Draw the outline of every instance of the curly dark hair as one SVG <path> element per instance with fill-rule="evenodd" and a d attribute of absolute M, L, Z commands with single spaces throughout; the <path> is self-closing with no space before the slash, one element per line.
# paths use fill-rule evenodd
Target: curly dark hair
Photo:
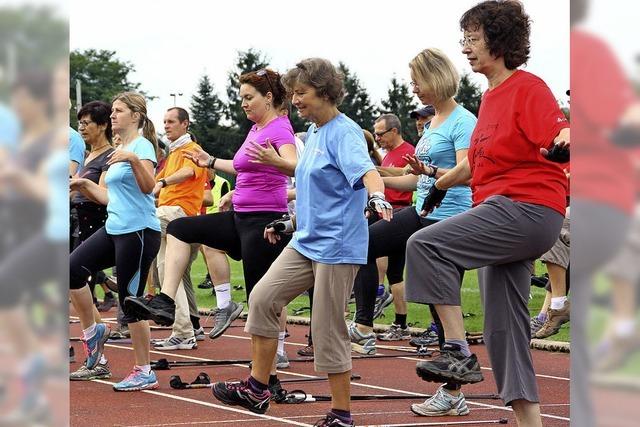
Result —
<path fill-rule="evenodd" d="M 530 50 L 530 19 L 519 1 L 509 0 L 490 0 L 478 4 L 464 13 L 460 20 L 460 28 L 464 31 L 476 31 L 482 27 L 485 35 L 485 41 L 491 54 L 497 57 L 504 57 L 506 69 L 513 70 L 526 63 L 529 58 Z"/>

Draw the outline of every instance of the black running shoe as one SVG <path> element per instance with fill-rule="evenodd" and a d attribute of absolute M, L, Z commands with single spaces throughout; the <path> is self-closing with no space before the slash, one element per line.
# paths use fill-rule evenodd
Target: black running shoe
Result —
<path fill-rule="evenodd" d="M 131 311 L 142 320 L 152 320 L 159 325 L 164 326 L 170 326 L 174 324 L 175 308 L 175 302 L 168 296 L 162 293 L 158 295 L 150 297 L 134 297 L 130 296 L 125 298 L 124 304 L 126 309 Z"/>
<path fill-rule="evenodd" d="M 213 285 L 209 274 L 207 274 L 201 283 L 196 286 L 200 289 L 212 289 L 213 287 Z"/>
<path fill-rule="evenodd" d="M 260 394 L 253 392 L 247 380 L 237 382 L 219 382 L 215 383 L 212 389 L 213 396 L 227 405 L 244 407 L 252 412 L 260 414 L 264 414 L 269 407 L 269 402 L 271 399 L 271 394 L 268 389 Z"/>
<path fill-rule="evenodd" d="M 458 345 L 446 343 L 443 348 L 438 357 L 432 360 L 418 362 L 416 366 L 416 373 L 425 381 L 444 383 L 445 382 L 453 382 L 461 384 L 468 384 L 477 383 L 484 380 L 476 355 L 472 353 L 468 358 L 463 355 Z"/>
<path fill-rule="evenodd" d="M 336 427 L 351 427 L 355 426 L 354 422 L 346 423 L 342 421 L 329 412 L 325 418 L 321 419 L 313 425 L 323 427 L 327 426 Z"/>

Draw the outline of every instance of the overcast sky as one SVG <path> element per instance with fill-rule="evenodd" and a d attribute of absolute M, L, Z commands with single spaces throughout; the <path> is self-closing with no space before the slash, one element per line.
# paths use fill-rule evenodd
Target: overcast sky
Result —
<path fill-rule="evenodd" d="M 457 42 L 461 37 L 458 22 L 461 14 L 479 1 L 475 0 L 424 1 L 398 0 L 392 2 L 331 0 L 309 2 L 297 0 L 262 1 L 148 0 L 111 0 L 105 3 L 71 0 L 69 7 L 71 27 L 70 49 L 107 49 L 116 51 L 119 59 L 132 62 L 137 70 L 130 78 L 142 84 L 142 88 L 158 98 L 149 104 L 150 118 L 160 127 L 164 111 L 174 103 L 170 93 L 183 92 L 177 104 L 188 108 L 201 76 L 205 73 L 210 77 L 218 93 L 224 96 L 227 72 L 234 66 L 238 51 L 254 47 L 269 56 L 272 69 L 284 72 L 302 58 L 314 56 L 324 57 L 335 63 L 342 61 L 357 75 L 376 103 L 385 98 L 390 80 L 394 75 L 405 81 L 409 80 L 408 62 L 421 50 L 428 47 L 436 47 L 446 52 L 462 72 L 471 70 Z M 533 21 L 531 40 L 532 48 L 531 59 L 526 69 L 542 77 L 548 84 L 558 99 L 566 101 L 565 91 L 569 88 L 569 0 L 527 0 L 524 4 Z M 486 88 L 485 79 L 479 75 L 473 75 L 474 80 Z"/>

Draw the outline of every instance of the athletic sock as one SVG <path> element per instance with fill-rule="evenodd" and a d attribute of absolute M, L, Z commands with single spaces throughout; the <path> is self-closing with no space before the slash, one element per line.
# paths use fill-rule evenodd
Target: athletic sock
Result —
<path fill-rule="evenodd" d="M 105 293 L 105 300 L 106 298 L 113 299 L 114 297 L 113 293 L 109 291 Z"/>
<path fill-rule="evenodd" d="M 147 364 L 148 365 L 137 365 L 134 367 L 141 371 L 148 375 L 151 371 L 151 365 Z"/>
<path fill-rule="evenodd" d="M 544 323 L 546 321 L 547 317 L 547 313 L 545 312 L 540 312 L 537 316 L 537 318 L 539 321 Z"/>
<path fill-rule="evenodd" d="M 226 309 L 229 305 L 231 301 L 230 283 L 224 283 L 219 285 L 215 285 L 214 288 L 217 304 L 217 308 L 223 310 L 221 309 Z"/>
<path fill-rule="evenodd" d="M 278 382 L 278 378 L 277 375 L 270 375 L 269 380 L 269 386 L 271 386 L 277 383 Z"/>
<path fill-rule="evenodd" d="M 453 344 L 459 346 L 461 352 L 465 357 L 469 357 L 471 354 L 469 347 L 469 345 L 467 341 L 463 339 L 462 340 L 456 339 L 446 339 L 444 344 Z"/>
<path fill-rule="evenodd" d="M 85 341 L 87 341 L 94 337 L 94 336 L 96 332 L 96 323 L 94 322 L 93 324 L 86 329 L 83 330 L 83 334 Z"/>
<path fill-rule="evenodd" d="M 377 291 L 377 297 L 381 297 L 384 293 L 385 292 L 385 288 L 384 284 L 379 284 Z"/>
<path fill-rule="evenodd" d="M 100 364 L 102 365 L 106 365 L 108 361 L 104 354 L 104 352 L 101 356 L 99 363 Z"/>
<path fill-rule="evenodd" d="M 282 355 L 284 354 L 284 350 L 285 338 L 286 332 L 279 332 L 278 340 L 277 353 L 278 355 Z"/>
<path fill-rule="evenodd" d="M 190 319 L 192 324 L 193 329 L 196 330 L 200 328 L 201 326 L 199 320 L 201 319 L 197 316 L 194 316 L 190 315 Z"/>
<path fill-rule="evenodd" d="M 351 414 L 350 411 L 346 411 L 332 408 L 330 412 L 330 414 L 334 415 L 337 418 L 344 423 L 348 424 L 352 422 Z"/>
<path fill-rule="evenodd" d="M 550 308 L 554 310 L 558 310 L 563 308 L 567 299 L 566 295 L 562 297 L 552 297 L 551 299 L 551 303 Z"/>
<path fill-rule="evenodd" d="M 268 385 L 262 383 L 257 380 L 252 376 L 249 376 L 248 382 L 251 389 L 254 393 L 261 394 L 267 390 L 268 389 Z"/>
<path fill-rule="evenodd" d="M 406 321 L 407 317 L 407 314 L 400 314 L 396 313 L 395 316 L 395 324 L 400 326 L 403 330 L 404 329 L 407 327 Z"/>

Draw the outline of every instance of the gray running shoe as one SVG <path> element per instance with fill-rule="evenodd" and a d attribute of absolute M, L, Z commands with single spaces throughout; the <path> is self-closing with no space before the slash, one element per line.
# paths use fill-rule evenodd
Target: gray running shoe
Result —
<path fill-rule="evenodd" d="M 285 369 L 290 367 L 290 363 L 288 359 L 286 352 L 282 354 L 277 353 L 276 368 L 279 369 Z"/>
<path fill-rule="evenodd" d="M 446 416 L 444 415 L 460 416 L 469 415 L 469 410 L 462 392 L 457 396 L 453 396 L 444 390 L 443 386 L 440 386 L 435 394 L 424 402 L 419 404 L 411 404 L 411 411 L 416 414 L 422 416 Z"/>
<path fill-rule="evenodd" d="M 111 377 L 111 373 L 107 363 L 104 364 L 98 363 L 95 368 L 91 369 L 87 368 L 87 366 L 83 364 L 77 371 L 70 373 L 69 379 L 72 381 L 88 381 L 98 379 L 107 379 Z"/>
<path fill-rule="evenodd" d="M 392 324 L 389 331 L 382 334 L 378 334 L 377 339 L 384 341 L 401 341 L 406 340 L 411 338 L 411 335 L 407 327 L 401 329 L 400 325 Z"/>
<path fill-rule="evenodd" d="M 194 334 L 197 341 L 201 341 L 205 340 L 205 332 L 203 327 L 201 327 L 197 329 L 194 329 Z"/>
<path fill-rule="evenodd" d="M 228 306 L 224 309 L 220 309 L 216 308 L 213 313 L 215 324 L 212 330 L 210 331 L 209 336 L 212 340 L 222 335 L 235 319 L 241 314 L 244 307 L 240 304 L 231 301 Z"/>
<path fill-rule="evenodd" d="M 535 316 L 530 319 L 530 323 L 531 337 L 534 338 L 537 332 L 543 327 L 545 322 L 540 320 L 539 320 L 538 316 Z"/>
<path fill-rule="evenodd" d="M 383 295 L 375 299 L 375 305 L 373 319 L 379 318 L 382 314 L 385 308 L 392 303 L 394 298 L 392 294 L 385 289 L 385 291 Z"/>
<path fill-rule="evenodd" d="M 364 335 L 358 330 L 354 321 L 349 327 L 349 335 L 351 342 L 352 350 L 358 353 L 368 355 L 372 355 L 376 353 L 376 338 L 374 332 Z"/>
<path fill-rule="evenodd" d="M 171 336 L 163 342 L 158 343 L 154 344 L 154 348 L 158 350 L 188 350 L 197 349 L 197 343 L 195 337 L 182 338 L 175 336 Z"/>

